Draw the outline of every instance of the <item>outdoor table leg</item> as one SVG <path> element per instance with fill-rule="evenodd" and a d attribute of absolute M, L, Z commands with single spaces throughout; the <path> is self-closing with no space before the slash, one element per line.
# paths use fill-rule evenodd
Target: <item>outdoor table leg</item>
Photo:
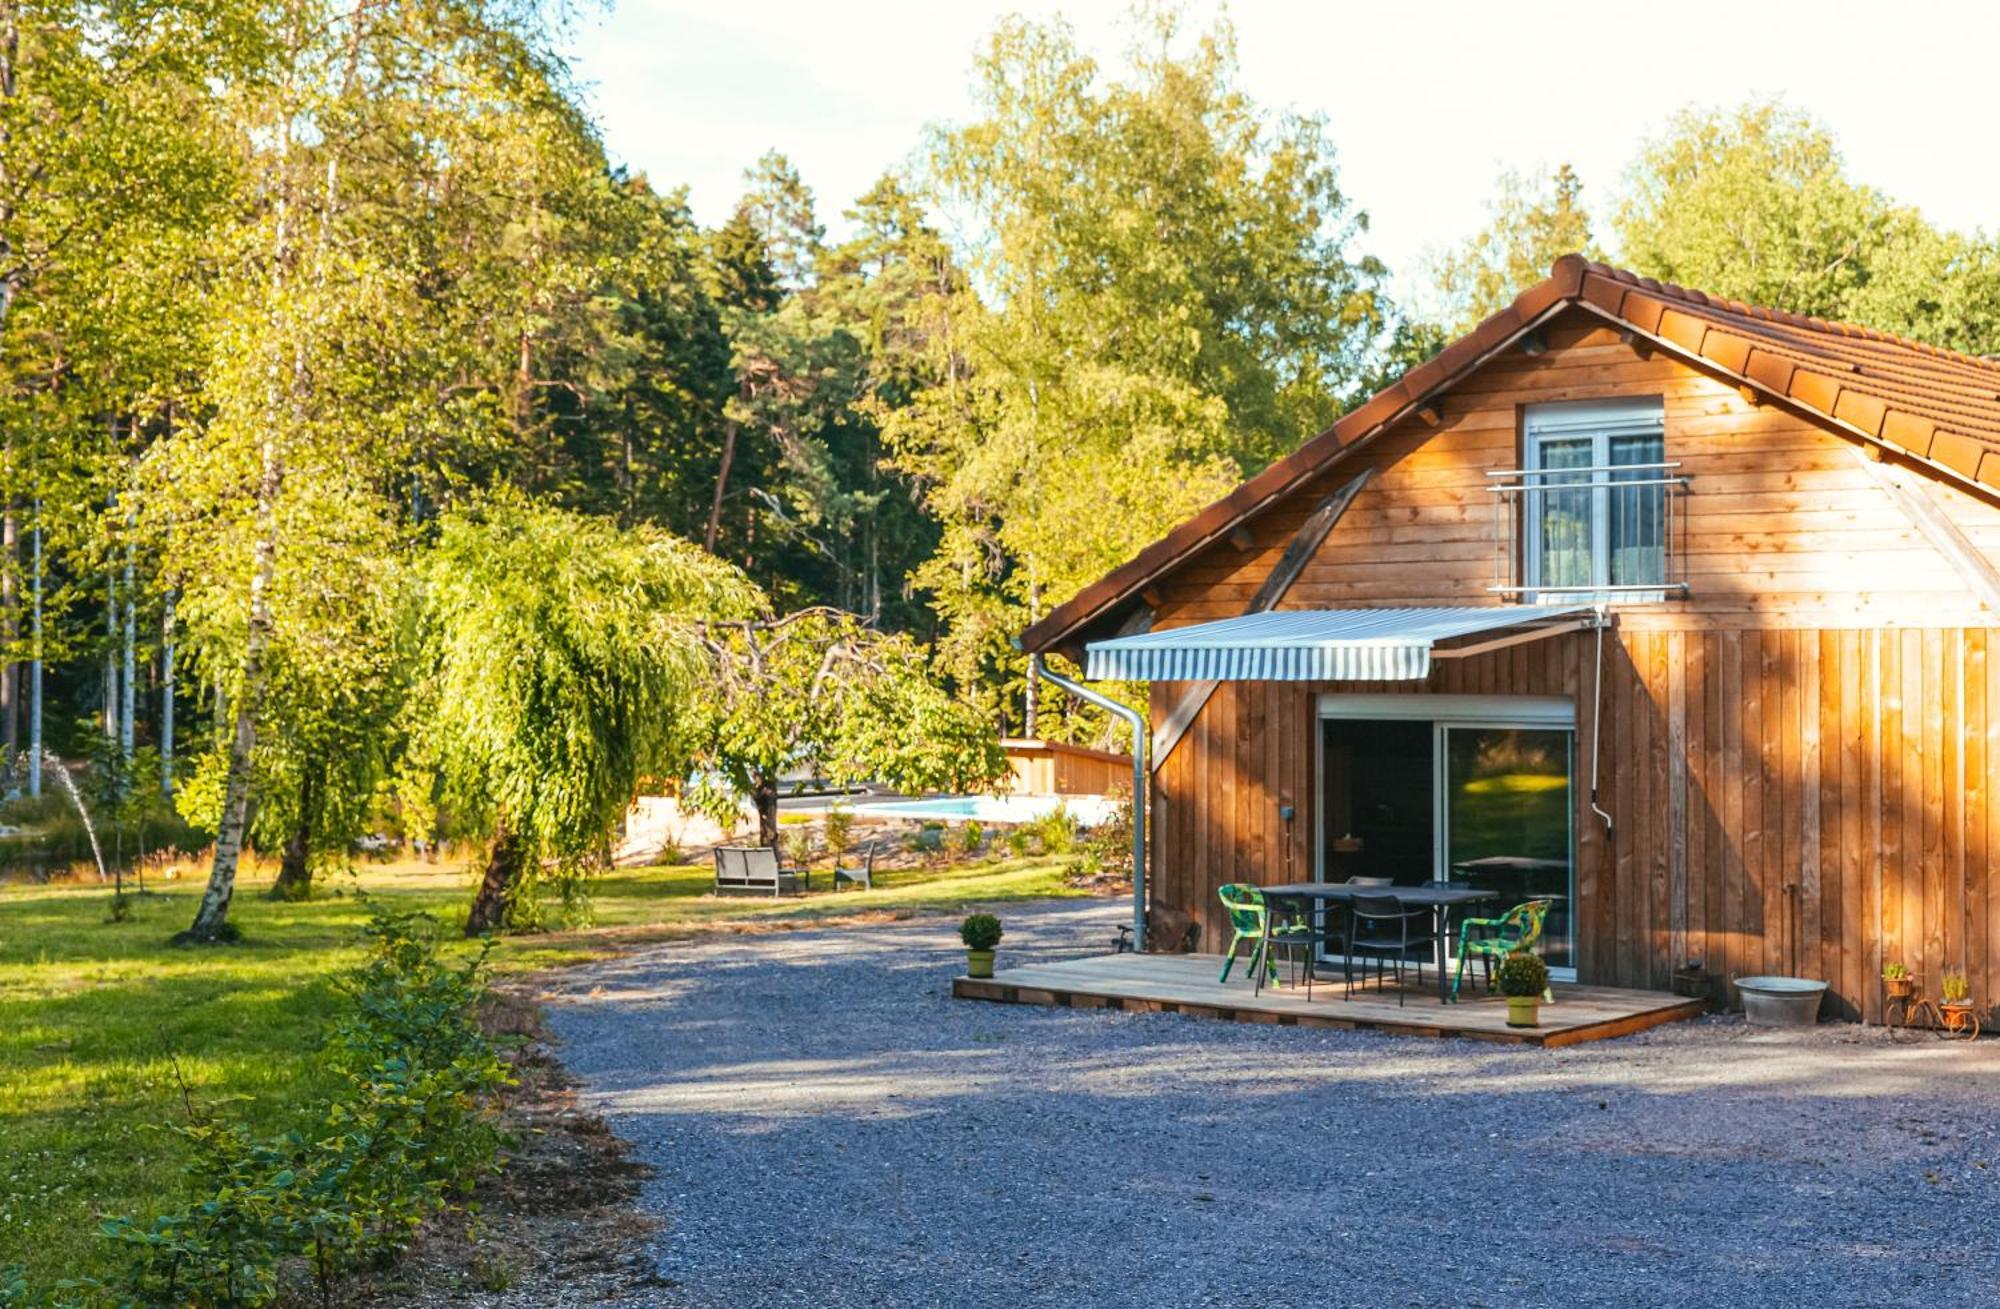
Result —
<path fill-rule="evenodd" d="M 1260 995 L 1266 971 L 1269 966 L 1272 931 L 1272 921 L 1276 912 L 1277 903 L 1274 898 L 1266 897 L 1262 937 L 1252 959 L 1253 981 L 1253 997 Z"/>
<path fill-rule="evenodd" d="M 1448 950 L 1450 905 L 1441 903 L 1437 908 L 1437 938 L 1435 946 L 1438 978 L 1440 1004 L 1450 1003 L 1446 977 L 1447 954 Z"/>

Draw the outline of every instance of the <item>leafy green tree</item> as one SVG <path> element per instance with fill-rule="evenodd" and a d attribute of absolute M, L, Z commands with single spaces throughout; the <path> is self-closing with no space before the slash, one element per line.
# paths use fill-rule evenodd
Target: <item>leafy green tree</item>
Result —
<path fill-rule="evenodd" d="M 328 524 L 342 525 L 328 571 L 358 584 L 375 565 L 370 552 L 404 550 L 401 526 L 469 487 L 500 478 L 537 486 L 545 472 L 536 459 L 558 417 L 550 395 L 587 398 L 607 376 L 547 365 L 594 357 L 617 336 L 620 301 L 606 295 L 605 238 L 625 215 L 590 127 L 559 82 L 540 8 L 457 0 L 453 3 L 330 4 L 298 0 L 273 18 L 261 65 L 224 88 L 241 177 L 235 223 L 213 243 L 210 342 L 198 417 L 151 458 L 146 509 L 165 555 L 187 572 L 181 600 L 188 641 L 216 669 L 229 722 L 214 868 L 188 940 L 222 937 L 259 775 L 258 737 L 274 701 L 273 679 L 298 673 L 293 703 L 302 703 L 318 661 L 300 654 L 308 639 L 381 653 L 388 647 L 359 629 L 366 607 L 314 607 L 291 560 L 308 561 Z"/>
<path fill-rule="evenodd" d="M 1545 278 L 1557 258 L 1568 253 L 1584 253 L 1597 258 L 1590 217 L 1582 202 L 1582 181 L 1566 162 L 1545 177 L 1530 177 L 1509 169 L 1501 175 L 1487 227 L 1460 246 L 1428 261 L 1427 272 L 1439 301 L 1437 317 L 1448 336 L 1456 336 L 1507 305 L 1526 287 Z"/>
<path fill-rule="evenodd" d="M 1142 35 L 1129 77 L 1107 79 L 1063 25 L 1008 20 L 978 63 L 980 117 L 933 137 L 927 177 L 930 196 L 967 233 L 969 285 L 936 309 L 935 380 L 885 420 L 899 466 L 924 483 L 927 508 L 942 526 L 939 549 L 915 574 L 944 623 L 944 665 L 959 681 L 1008 692 L 1025 667 L 1005 638 L 1249 473 L 1326 426 L 1364 375 L 1384 316 L 1378 262 L 1349 254 L 1366 221 L 1340 190 L 1321 121 L 1264 114 L 1237 85 L 1233 32 L 1222 23 L 1185 50 L 1169 17 Z"/>
<path fill-rule="evenodd" d="M 484 875 L 467 919 L 468 936 L 528 920 L 546 860 L 564 886 L 601 856 L 643 778 L 684 776 L 695 716 L 715 673 L 700 634 L 703 622 L 752 611 L 757 596 L 739 574 L 696 548 L 652 527 L 621 530 L 607 521 L 503 497 L 444 518 L 427 562 L 422 671 L 412 717 L 418 757 L 434 760 L 454 816 L 492 837 Z"/>
<path fill-rule="evenodd" d="M 745 799 L 756 808 L 761 843 L 775 847 L 779 840 L 778 809 L 783 776 L 798 771 L 812 772 L 837 786 L 877 779 L 905 791 L 979 789 L 1005 775 L 1007 763 L 989 726 L 981 716 L 943 690 L 929 674 L 923 652 L 909 637 L 873 631 L 840 610 L 813 608 L 784 615 L 708 623 L 704 638 L 717 679 L 699 701 L 692 729 L 702 773 L 694 794 L 698 804 L 720 815 L 732 815 Z"/>
<path fill-rule="evenodd" d="M 1917 212 L 1850 178 L 1833 136 L 1806 115 L 1771 104 L 1748 104 L 1730 112 L 1684 112 L 1664 136 L 1645 145 L 1633 167 L 1613 224 L 1626 263 L 1639 272 L 1731 298 L 1870 326 L 1974 354 L 2000 350 L 2000 249 L 1991 238 L 1940 231 Z"/>

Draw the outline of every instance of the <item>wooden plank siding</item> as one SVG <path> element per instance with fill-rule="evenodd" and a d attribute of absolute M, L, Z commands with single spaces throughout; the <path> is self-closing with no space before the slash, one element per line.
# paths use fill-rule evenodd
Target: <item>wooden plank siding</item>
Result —
<path fill-rule="evenodd" d="M 1547 695 L 1578 699 L 1578 977 L 1587 983 L 1658 989 L 1678 965 L 1700 958 L 1714 973 L 1789 972 L 1828 978 L 1838 1013 L 1878 1020 L 1880 964 L 1905 959 L 1933 985 L 1942 969 L 1968 968 L 1977 995 L 2000 992 L 2000 960 L 1985 861 L 1996 821 L 1984 772 L 1994 729 L 1987 632 L 1977 629 L 1910 629 L 1902 642 L 1910 660 L 1862 660 L 1867 634 L 1721 631 L 1698 635 L 1703 654 L 1679 676 L 1655 680 L 1659 664 L 1613 633 L 1606 643 L 1601 802 L 1615 820 L 1609 837 L 1587 804 L 1592 637 L 1571 634 L 1523 648 L 1444 663 L 1424 684 L 1225 682 L 1200 721 L 1227 725 L 1231 749 L 1177 751 L 1154 779 L 1156 900 L 1189 911 L 1202 926 L 1201 949 L 1220 951 L 1228 940 L 1214 892 L 1224 881 L 1288 881 L 1313 869 L 1313 695 L 1319 691 Z M 1960 734 L 1942 732 L 1943 715 L 1907 697 L 1907 686 L 1931 687 L 1962 716 L 1968 784 L 1952 793 L 1939 784 Z M 1773 707 L 1780 723 L 1840 724 L 1815 747 L 1801 726 L 1789 747 L 1761 727 Z M 1692 676 L 1715 666 L 1755 670 L 1766 690 L 1731 696 L 1732 679 Z M 1904 733 L 1918 734 L 1937 767 L 1905 745 Z M 1883 705 L 1883 731 L 1868 731 L 1872 705 Z M 1686 748 L 1674 750 L 1675 724 L 1686 725 Z M 1915 832 L 1917 849 L 1906 853 L 1898 834 Z M 1278 811 L 1289 802 L 1296 815 L 1288 830 Z M 1640 634 L 1642 648 L 1665 643 L 1659 634 Z"/>
<path fill-rule="evenodd" d="M 1618 606 L 1604 645 L 1602 697 L 1593 697 L 1595 636 L 1581 632 L 1437 664 L 1425 683 L 1222 683 L 1153 782 L 1155 900 L 1193 915 L 1209 952 L 1227 944 L 1214 890 L 1225 881 L 1280 881 L 1314 872 L 1316 697 L 1321 691 L 1561 696 L 1577 706 L 1577 965 L 1584 984 L 1663 988 L 1675 967 L 1697 958 L 1720 976 L 1776 971 L 1825 977 L 1833 986 L 1832 1013 L 1880 1020 L 1882 965 L 1904 960 L 1934 994 L 1942 971 L 1965 968 L 1984 1002 L 2000 994 L 2000 893 L 1991 888 L 1987 857 L 2000 843 L 2000 653 L 1989 634 L 1997 618 L 1857 460 L 1850 440 L 1792 411 L 1747 402 L 1732 386 L 1658 355 L 1641 356 L 1607 330 L 1570 317 L 1551 327 L 1544 355 L 1501 358 L 1442 398 L 1438 426 L 1396 430 L 1253 520 L 1251 548 L 1212 547 L 1156 586 L 1155 630 L 1239 614 L 1315 502 L 1366 466 L 1375 473 L 1286 594 L 1280 608 L 1496 604 L 1495 505 L 1486 472 L 1519 466 L 1520 410 L 1531 404 L 1642 394 L 1664 399 L 1667 454 L 1691 480 L 1676 541 L 1691 588 L 1686 600 Z M 1950 487 L 1928 487 L 1977 550 L 2000 559 L 2000 507 Z M 1587 788 L 1593 732 L 1601 745 L 1600 803 L 1613 815 L 1610 831 L 1590 809 Z M 1159 684 L 1154 705 L 1175 704 L 1183 687 Z"/>

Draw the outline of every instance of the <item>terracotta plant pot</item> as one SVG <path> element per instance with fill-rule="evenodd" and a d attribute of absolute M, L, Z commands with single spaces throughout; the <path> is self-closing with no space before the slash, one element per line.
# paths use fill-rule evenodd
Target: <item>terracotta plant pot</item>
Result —
<path fill-rule="evenodd" d="M 995 950 L 967 950 L 967 976 L 977 979 L 989 979 L 993 977 L 994 968 Z"/>
<path fill-rule="evenodd" d="M 1508 996 L 1507 1001 L 1507 1025 L 1511 1027 L 1533 1028 L 1539 1026 L 1538 1014 L 1541 1001 L 1540 996 Z"/>

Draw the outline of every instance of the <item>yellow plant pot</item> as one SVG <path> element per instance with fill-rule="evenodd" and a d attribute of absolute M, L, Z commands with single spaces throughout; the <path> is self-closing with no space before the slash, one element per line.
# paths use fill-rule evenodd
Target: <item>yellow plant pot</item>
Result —
<path fill-rule="evenodd" d="M 989 979 L 993 977 L 994 969 L 995 950 L 967 950 L 967 976 L 977 979 Z"/>
<path fill-rule="evenodd" d="M 1508 996 L 1507 1001 L 1507 1026 L 1530 1028 L 1539 1026 L 1538 1014 L 1541 1001 L 1540 996 Z"/>

